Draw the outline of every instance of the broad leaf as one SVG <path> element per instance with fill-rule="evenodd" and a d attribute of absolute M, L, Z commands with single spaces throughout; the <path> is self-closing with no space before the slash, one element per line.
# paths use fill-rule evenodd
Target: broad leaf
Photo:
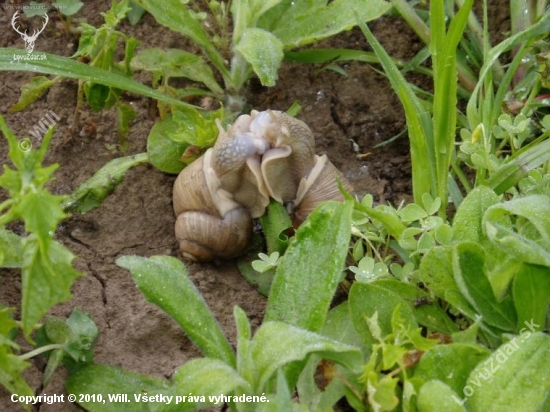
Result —
<path fill-rule="evenodd" d="M 242 55 L 251 66 L 263 85 L 266 86 L 274 86 L 276 82 L 278 70 L 283 58 L 283 45 L 277 37 L 267 31 L 256 28 L 250 28 L 245 30 L 241 38 L 240 42 L 236 45 L 235 50 Z"/>
<path fill-rule="evenodd" d="M 550 392 L 550 337 L 540 332 L 532 333 L 527 329 L 522 335 L 503 345 L 490 356 L 491 361 L 481 363 L 472 371 L 465 390 L 469 387 L 468 407 L 474 411 L 533 411 L 540 410 Z"/>
<path fill-rule="evenodd" d="M 204 62 L 203 58 L 194 54 L 178 49 L 168 49 L 150 48 L 140 51 L 132 60 L 131 65 L 133 70 L 142 70 L 152 72 L 156 78 L 184 77 L 194 81 L 202 83 L 215 93 L 219 94 L 223 94 L 223 90 L 218 84 L 210 67 Z"/>
<path fill-rule="evenodd" d="M 252 395 L 251 390 L 247 382 L 231 367 L 225 363 L 219 360 L 210 358 L 202 358 L 189 361 L 177 370 L 174 375 L 174 384 L 170 393 L 175 395 L 188 396 L 189 394 L 205 396 L 206 402 L 202 403 L 194 402 L 195 406 L 218 404 L 224 402 L 217 402 L 221 394 L 229 394 L 239 387 L 243 389 L 247 395 Z"/>
<path fill-rule="evenodd" d="M 508 295 L 501 303 L 497 301 L 490 284 L 485 269 L 485 255 L 476 243 L 468 242 L 462 242 L 454 247 L 453 254 L 453 267 L 455 280 L 462 294 L 483 318 L 484 322 L 503 330 L 511 332 L 515 331 L 516 319 L 516 315 L 511 298 Z"/>
<path fill-rule="evenodd" d="M 519 197 L 504 203 L 495 205 L 488 209 L 483 221 L 489 239 L 502 250 L 519 260 L 528 263 L 546 266 L 550 266 L 550 197 L 546 195 L 533 195 L 524 197 Z M 515 215 L 524 219 L 529 225 L 524 224 L 517 232 L 501 223 L 502 217 L 508 215 Z"/>
<path fill-rule="evenodd" d="M 392 333 L 392 317 L 397 306 L 400 305 L 400 315 L 406 325 L 414 329 L 418 327 L 417 323 L 411 308 L 407 302 L 402 299 L 399 295 L 388 289 L 372 284 L 366 284 L 355 282 L 352 286 L 349 296 L 349 307 L 353 323 L 356 330 L 363 340 L 364 344 L 369 347 L 376 342 L 378 333 L 382 337 Z M 380 331 L 373 331 L 366 320 L 373 317 L 376 312 L 378 323 L 380 327 Z"/>
<path fill-rule="evenodd" d="M 453 248 L 449 246 L 441 246 L 429 250 L 420 263 L 420 280 L 425 284 L 428 289 L 438 297 L 448 302 L 473 320 L 475 317 L 476 311 L 462 294 L 455 280 L 454 275 L 452 262 Z"/>
<path fill-rule="evenodd" d="M 305 330 L 279 322 L 268 321 L 263 323 L 254 336 L 250 349 L 252 358 L 255 368 L 255 381 L 250 383 L 258 390 L 262 390 L 269 378 L 280 368 L 292 362 L 303 360 L 310 354 L 317 353 L 323 358 L 332 360 L 352 370 L 359 368 L 363 360 L 362 352 L 356 347 L 347 345 Z"/>
<path fill-rule="evenodd" d="M 161 308 L 175 320 L 195 344 L 200 348 L 204 355 L 221 360 L 231 366 L 235 366 L 235 356 L 223 332 L 204 301 L 200 293 L 193 284 L 189 277 L 186 269 L 182 262 L 176 258 L 165 256 L 154 256 L 150 258 L 135 256 L 123 256 L 116 260 L 117 265 L 130 270 L 138 287 L 145 296 L 147 300 Z"/>
<path fill-rule="evenodd" d="M 483 224 L 483 216 L 489 207 L 500 203 L 500 197 L 495 194 L 492 190 L 484 186 L 478 186 L 469 193 L 463 201 L 458 209 L 453 221 L 453 225 L 454 239 L 458 241 L 470 241 L 478 243 L 484 249 L 489 280 L 497 298 L 497 300 L 501 300 L 506 292 L 509 284 L 516 272 L 518 262 L 511 256 L 500 249 L 486 236 Z M 498 222 L 506 227 L 512 226 L 508 218 L 502 218 Z"/>
<path fill-rule="evenodd" d="M 0 382 L 6 389 L 14 394 L 20 395 L 33 396 L 34 392 L 29 386 L 25 380 L 20 374 L 32 364 L 29 363 L 14 354 L 12 350 L 18 350 L 21 348 L 11 339 L 15 339 L 15 335 L 13 332 L 17 329 L 17 324 L 13 318 L 13 309 L 4 307 L 0 303 L 0 365 L 3 365 L 0 369 Z"/>
<path fill-rule="evenodd" d="M 223 75 L 225 79 L 229 79 L 229 73 L 224 63 L 224 59 L 213 44 L 197 19 L 194 17 L 190 8 L 178 0 L 166 0 L 161 3 L 155 0 L 136 0 L 134 1 L 154 16 L 157 22 L 189 38 L 196 43 Z"/>
<path fill-rule="evenodd" d="M 479 363 L 483 361 L 490 355 L 490 351 L 478 344 L 451 343 L 446 345 L 438 345 L 424 353 L 414 372 L 414 377 L 423 379 L 425 381 L 434 380 L 438 380 L 446 384 L 457 393 L 461 394 L 464 386 L 471 372 Z"/>
<path fill-rule="evenodd" d="M 364 22 L 378 18 L 390 9 L 391 5 L 383 0 L 338 0 L 332 1 L 327 4 L 327 0 L 303 1 L 294 1 L 286 0 L 267 11 L 259 21 L 258 26 L 269 30 L 281 40 L 286 50 L 308 44 L 350 29 L 356 25 L 358 20 Z"/>
<path fill-rule="evenodd" d="M 37 238 L 34 234 L 24 239 L 23 254 L 22 277 L 23 286 L 22 313 L 23 330 L 26 337 L 30 335 L 35 325 L 49 310 L 53 305 L 70 300 L 72 296 L 70 290 L 73 281 L 82 274 L 74 269 L 71 264 L 75 256 L 62 245 L 56 241 L 50 239 L 49 247 L 45 247 L 43 239 Z"/>
<path fill-rule="evenodd" d="M 417 405 L 419 412 L 437 412 L 441 411 L 452 412 L 466 412 L 467 410 L 462 406 L 461 401 L 457 396 L 457 393 L 452 390 L 449 386 L 442 382 L 437 380 L 431 380 L 433 381 L 426 382 L 420 389 L 418 394 Z"/>
<path fill-rule="evenodd" d="M 76 395 L 76 399 L 80 406 L 89 411 L 98 412 L 141 412 L 151 412 L 151 404 L 141 399 L 144 395 L 148 397 L 160 394 L 168 395 L 172 385 L 166 380 L 154 378 L 111 366 L 98 364 L 91 364 L 80 369 L 70 376 L 66 382 L 66 389 L 68 393 Z M 100 396 L 104 402 L 96 401 Z"/>
<path fill-rule="evenodd" d="M 277 269 L 276 275 L 271 289 L 265 319 L 269 321 L 282 321 L 312 331 L 319 331 L 323 324 L 331 301 L 341 278 L 351 234 L 351 215 L 353 204 L 349 202 L 344 203 L 328 202 L 316 208 L 298 230 L 295 237 L 295 241 L 289 246 Z"/>
<path fill-rule="evenodd" d="M 14 233 L 3 228 L 0 228 L 0 267 L 15 268 L 21 267 L 22 263 L 22 239 Z"/>
<path fill-rule="evenodd" d="M 403 282 L 393 279 L 379 279 L 371 284 L 388 290 L 399 295 L 403 300 L 411 305 L 415 317 L 419 324 L 426 326 L 432 329 L 445 334 L 451 334 L 458 331 L 458 327 L 448 316 L 438 303 L 433 301 L 428 293 L 412 284 Z"/>
<path fill-rule="evenodd" d="M 514 279 L 513 288 L 513 297 L 518 319 L 517 321 L 518 329 L 521 329 L 526 321 L 532 321 L 536 324 L 541 325 L 537 330 L 543 330 L 545 325 L 550 301 L 550 269 L 545 267 L 527 264 L 522 264 L 519 269 Z"/>

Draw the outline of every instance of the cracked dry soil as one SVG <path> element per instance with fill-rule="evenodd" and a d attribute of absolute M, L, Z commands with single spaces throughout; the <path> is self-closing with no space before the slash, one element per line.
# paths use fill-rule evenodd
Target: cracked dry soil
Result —
<path fill-rule="evenodd" d="M 199 352 L 169 317 L 145 300 L 136 287 L 129 272 L 115 265 L 118 256 L 134 254 L 143 256 L 162 255 L 179 256 L 173 229 L 175 218 L 171 206 L 172 186 L 176 176 L 164 174 L 147 164 L 129 171 L 122 182 L 100 207 L 84 215 L 75 214 L 63 222 L 55 237 L 76 255 L 75 267 L 84 274 L 72 286 L 73 300 L 54 307 L 51 314 L 65 319 L 76 306 L 92 316 L 101 332 L 95 346 L 95 361 L 125 368 L 139 373 L 168 377 L 187 360 L 200 356 Z M 352 62 L 341 65 L 347 73 L 347 77 L 321 67 L 283 63 L 276 88 L 263 88 L 256 79 L 251 81 L 246 96 L 252 108 L 286 110 L 296 99 L 303 107 L 298 117 L 310 126 L 316 137 L 318 154 L 327 153 L 332 162 L 343 171 L 360 195 L 371 192 L 377 202 L 409 200 L 411 191 L 407 141 L 405 136 L 383 147 L 374 147 L 405 129 L 405 119 L 398 100 L 384 77 L 366 64 Z M 49 188 L 55 194 L 69 194 L 108 161 L 123 154 L 108 150 L 107 145 L 117 143 L 114 110 L 94 113 L 86 106 L 80 116 L 79 130 L 96 130 L 68 139 L 76 105 L 76 80 L 60 80 L 41 98 L 22 112 L 12 113 L 8 109 L 18 100 L 20 87 L 28 82 L 33 74 L 20 72 L 0 72 L 0 111 L 18 138 L 29 137 L 28 131 L 51 109 L 60 117 L 44 164 L 60 163 Z M 249 286 L 240 275 L 233 261 L 216 264 L 188 264 L 188 270 L 231 342 L 236 342 L 232 312 L 235 304 L 246 310 L 254 328 L 261 323 L 267 300 Z M 423 44 L 402 20 L 387 16 L 369 24 L 388 52 L 397 59 L 410 60 Z M 151 16 L 146 15 L 136 28 L 124 21 L 118 29 L 141 40 L 141 48 L 156 47 L 193 49 L 184 38 L 157 24 Z M 133 105 L 138 117 L 131 123 L 130 146 L 124 156 L 146 151 L 147 135 L 157 116 L 155 102 L 139 96 L 124 94 L 123 100 Z M 35 50 L 69 56 L 75 52 L 78 45 L 78 34 L 66 32 L 57 14 L 51 11 L 49 24 L 37 40 Z M 63 394 L 67 372 L 61 367 L 47 387 L 40 385 L 46 359 L 37 357 L 23 374 L 36 393 Z M 21 298 L 20 271 L 0 269 L 0 301 L 5 305 L 19 307 Z M 371 50 L 360 32 L 355 29 L 323 42 L 316 47 L 340 47 Z M 24 48 L 20 36 L 9 28 L 13 11 L 0 8 L 0 47 Z M 87 2 L 80 14 L 96 27 L 103 23 L 99 12 L 109 10 L 110 1 Z M 34 410 L 44 412 L 82 410 L 76 404 L 35 405 Z M 10 401 L 8 393 L 0 386 L 0 411 L 21 411 L 21 406 Z M 410 80 L 426 89 L 431 88 L 429 80 L 410 73 Z M 8 163 L 6 140 L 0 140 L 0 164 Z M 20 223 L 9 227 L 18 234 L 24 234 L 24 226 Z M 0 203 L 8 194 L 0 191 Z M 506 24 L 501 18 L 496 25 Z"/>

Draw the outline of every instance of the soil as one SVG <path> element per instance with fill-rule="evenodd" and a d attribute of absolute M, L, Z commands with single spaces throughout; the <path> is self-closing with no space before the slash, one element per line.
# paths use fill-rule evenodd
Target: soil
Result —
<path fill-rule="evenodd" d="M 146 301 L 135 285 L 129 272 L 115 265 L 117 257 L 134 254 L 142 256 L 165 255 L 180 257 L 174 235 L 174 216 L 171 203 L 172 187 L 175 177 L 145 165 L 130 170 L 122 182 L 100 207 L 84 215 L 76 214 L 64 221 L 55 237 L 76 255 L 75 267 L 85 275 L 74 282 L 72 301 L 54 307 L 50 314 L 66 319 L 75 306 L 90 314 L 101 332 L 95 346 L 95 361 L 159 377 L 169 377 L 182 363 L 201 354 L 167 315 Z M 347 76 L 313 65 L 283 63 L 276 88 L 265 88 L 251 80 L 246 96 L 252 108 L 286 110 L 296 99 L 303 107 L 298 117 L 309 125 L 316 136 L 318 154 L 325 153 L 353 184 L 358 195 L 373 194 L 375 201 L 397 203 L 411 200 L 410 168 L 406 135 L 380 147 L 374 147 L 406 129 L 403 111 L 386 78 L 367 64 L 352 62 L 339 65 L 346 71 Z M 69 194 L 112 158 L 146 151 L 147 136 L 157 116 L 154 101 L 127 93 L 123 99 L 134 107 L 138 115 L 131 125 L 130 148 L 123 154 L 108 148 L 118 142 L 113 109 L 94 114 L 87 106 L 82 112 L 76 138 L 67 139 L 76 104 L 76 81 L 63 80 L 54 85 L 45 95 L 22 112 L 12 113 L 7 110 L 19 99 L 21 86 L 28 82 L 33 74 L 20 72 L 0 72 L 0 111 L 15 134 L 21 138 L 51 109 L 60 119 L 44 164 L 60 164 L 49 187 L 56 194 Z M 237 304 L 246 311 L 254 328 L 261 323 L 267 301 L 241 277 L 233 261 L 214 264 L 187 264 L 188 271 L 231 342 L 236 343 L 232 308 Z M 412 58 L 423 46 L 405 22 L 396 17 L 386 16 L 369 25 L 388 52 L 395 58 L 405 60 Z M 157 24 L 151 16 L 146 15 L 135 28 L 124 21 L 118 29 L 141 40 L 141 47 L 186 47 L 187 41 L 179 35 Z M 78 34 L 67 32 L 56 12 L 50 12 L 50 22 L 36 42 L 36 50 L 67 56 L 74 54 L 78 45 Z M 23 374 L 37 394 L 63 394 L 67 372 L 61 367 L 47 387 L 40 385 L 46 362 L 39 356 Z M 21 283 L 19 270 L 0 270 L 0 302 L 9 306 L 20 307 Z M 20 36 L 9 27 L 13 10 L 0 8 L 0 47 L 24 48 Z M 355 29 L 315 46 L 370 49 L 360 31 Z M 96 27 L 102 23 L 100 12 L 108 10 L 111 1 L 101 0 L 87 3 L 79 14 Z M 81 410 L 76 404 L 37 405 L 34 409 L 42 412 Z M 19 411 L 21 406 L 10 402 L 8 393 L 0 386 L 0 410 Z M 412 74 L 410 80 L 429 91 L 431 80 Z M 9 164 L 6 142 L 3 138 L 0 142 L 0 164 Z M 501 16 L 494 26 L 501 33 L 507 26 L 506 16 Z M 23 234 L 21 224 L 9 228 Z M 7 194 L 0 191 L 0 202 Z"/>

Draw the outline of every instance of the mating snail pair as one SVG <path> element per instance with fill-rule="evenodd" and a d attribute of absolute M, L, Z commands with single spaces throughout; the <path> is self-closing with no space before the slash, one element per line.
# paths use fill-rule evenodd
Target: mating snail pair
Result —
<path fill-rule="evenodd" d="M 204 155 L 188 166 L 180 173 L 174 184 L 173 199 L 174 210 L 177 217 L 175 231 L 183 257 L 195 261 L 211 261 L 217 259 L 229 259 L 244 253 L 251 239 L 253 228 L 253 219 L 263 215 L 271 197 L 287 206 L 296 221 L 303 221 L 318 204 L 327 200 L 340 200 L 344 199 L 338 188 L 338 180 L 348 192 L 351 186 L 325 155 L 319 157 L 315 153 L 314 135 L 305 123 L 279 111 L 268 110 L 262 112 L 252 111 L 250 115 L 241 115 L 225 131 L 218 121 L 219 136 L 214 146 L 206 151 Z"/>

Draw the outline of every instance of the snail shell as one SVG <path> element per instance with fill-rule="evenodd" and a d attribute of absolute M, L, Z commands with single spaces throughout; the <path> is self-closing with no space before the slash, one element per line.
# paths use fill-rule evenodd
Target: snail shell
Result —
<path fill-rule="evenodd" d="M 174 183 L 173 200 L 174 211 L 177 216 L 175 230 L 180 249 L 185 258 L 195 261 L 211 261 L 217 259 L 228 259 L 242 254 L 250 242 L 253 225 L 252 218 L 262 216 L 269 201 L 260 172 L 260 157 L 267 147 L 267 144 L 241 129 L 246 128 L 247 119 L 243 118 L 226 132 L 219 124 L 220 135 L 216 144 L 201 157 L 184 169 L 179 175 Z"/>
<path fill-rule="evenodd" d="M 229 259 L 244 253 L 251 239 L 253 224 L 252 219 L 263 215 L 270 197 L 289 206 L 296 224 L 302 223 L 318 204 L 328 200 L 344 200 L 338 186 L 339 181 L 348 192 L 352 187 L 326 156 L 316 156 L 314 135 L 305 123 L 282 112 L 268 110 L 263 112 L 252 111 L 250 115 L 239 116 L 225 131 L 218 121 L 219 136 L 214 146 L 201 157 L 183 170 L 175 181 L 173 198 L 174 210 L 177 216 L 176 225 L 176 234 L 183 257 L 196 261 L 209 261 L 217 259 Z"/>
<path fill-rule="evenodd" d="M 290 212 L 293 218 L 294 226 L 299 226 L 318 205 L 328 200 L 344 201 L 344 197 L 340 190 L 338 183 L 348 192 L 353 191 L 353 187 L 343 175 L 328 159 L 326 155 L 321 156 L 316 156 L 315 166 L 311 171 L 307 178 L 301 181 L 297 193 L 296 198 L 290 205 Z"/>

